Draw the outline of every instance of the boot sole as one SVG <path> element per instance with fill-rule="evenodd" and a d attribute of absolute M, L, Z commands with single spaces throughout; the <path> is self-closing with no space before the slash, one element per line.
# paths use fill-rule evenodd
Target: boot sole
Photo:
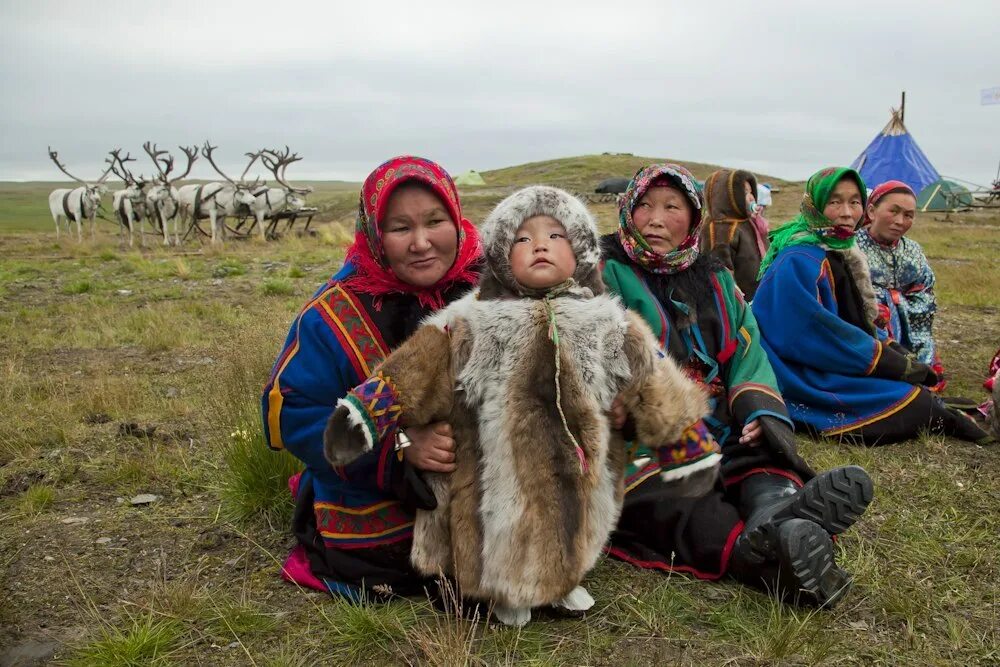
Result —
<path fill-rule="evenodd" d="M 858 466 L 846 466 L 821 473 L 804 485 L 792 498 L 789 506 L 776 514 L 775 519 L 788 518 L 797 518 L 809 520 L 819 525 L 831 535 L 840 534 L 856 522 L 865 511 L 874 497 L 874 484 L 864 469 Z"/>
<path fill-rule="evenodd" d="M 792 519 L 783 524 L 779 532 L 779 558 L 780 570 L 779 577 L 784 595 L 799 605 L 831 608 L 851 589 L 853 578 L 835 564 L 831 538 L 820 526 L 808 520 Z"/>

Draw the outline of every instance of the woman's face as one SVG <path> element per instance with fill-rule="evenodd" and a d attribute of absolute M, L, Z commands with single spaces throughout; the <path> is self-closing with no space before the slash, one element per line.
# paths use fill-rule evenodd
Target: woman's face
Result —
<path fill-rule="evenodd" d="M 862 196 L 857 184 L 852 178 L 845 178 L 837 183 L 823 211 L 824 216 L 845 234 L 849 231 L 853 232 L 863 213 Z"/>
<path fill-rule="evenodd" d="M 458 241 L 457 226 L 442 201 L 426 187 L 413 183 L 404 183 L 395 189 L 387 202 L 380 225 L 384 254 L 392 271 L 401 280 L 417 287 L 431 287 L 444 277 L 455 261 Z"/>
<path fill-rule="evenodd" d="M 886 245 L 893 245 L 908 232 L 914 222 L 916 210 L 916 199 L 910 194 L 903 192 L 898 192 L 885 195 L 876 206 L 869 205 L 868 214 L 872 221 L 869 230 L 872 237 L 877 241 Z"/>
<path fill-rule="evenodd" d="M 664 254 L 676 248 L 689 235 L 692 219 L 692 205 L 685 195 L 678 189 L 667 186 L 655 186 L 649 188 L 636 203 L 632 213 L 632 217 L 637 229 L 652 249 L 657 253 Z"/>

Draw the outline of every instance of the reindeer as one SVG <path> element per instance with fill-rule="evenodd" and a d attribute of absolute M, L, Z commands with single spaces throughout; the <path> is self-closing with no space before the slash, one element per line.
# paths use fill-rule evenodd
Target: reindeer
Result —
<path fill-rule="evenodd" d="M 296 188 L 288 184 L 284 176 L 288 165 L 301 160 L 298 154 L 291 153 L 287 144 L 283 152 L 273 149 L 264 149 L 256 153 L 246 153 L 253 160 L 259 158 L 272 173 L 275 179 L 282 187 L 278 188 L 260 188 L 254 191 L 255 199 L 250 209 L 260 230 L 260 236 L 263 241 L 266 236 L 265 221 L 273 218 L 276 214 L 286 210 L 297 211 L 305 206 L 304 196 L 312 192 L 312 187 Z"/>
<path fill-rule="evenodd" d="M 128 152 L 125 158 L 120 158 L 120 148 L 110 151 L 111 158 L 107 160 L 111 166 L 112 172 L 122 180 L 126 187 L 113 193 L 113 210 L 121 226 L 121 234 L 123 238 L 127 228 L 129 237 L 129 247 L 133 247 L 133 239 L 135 223 L 139 222 L 140 234 L 140 245 L 145 245 L 144 236 L 145 219 L 149 216 L 146 207 L 144 190 L 148 183 L 142 175 L 136 179 L 126 166 L 126 162 L 135 161 Z"/>
<path fill-rule="evenodd" d="M 195 145 L 191 147 L 179 146 L 180 150 L 187 156 L 187 166 L 184 172 L 178 176 L 171 177 L 170 175 L 174 168 L 174 158 L 165 150 L 158 150 L 155 144 L 148 141 L 142 146 L 152 160 L 159 174 L 156 184 L 152 187 L 147 195 L 147 208 L 158 218 L 163 234 L 165 246 L 170 244 L 168 228 L 170 222 L 173 221 L 174 239 L 175 245 L 179 246 L 181 242 L 180 227 L 183 220 L 180 210 L 180 198 L 178 189 L 173 185 L 187 176 L 198 157 L 198 149 Z"/>
<path fill-rule="evenodd" d="M 50 211 L 55 223 L 58 240 L 61 230 L 60 219 L 65 218 L 68 232 L 71 222 L 75 221 L 78 234 L 78 242 L 82 242 L 82 219 L 89 218 L 91 225 L 91 239 L 96 236 L 96 226 L 95 217 L 100 206 L 102 196 L 108 191 L 104 183 L 111 172 L 111 167 L 105 170 L 96 182 L 90 183 L 80 179 L 68 172 L 64 164 L 60 163 L 58 159 L 58 154 L 49 147 L 48 152 L 50 158 L 63 173 L 82 185 L 73 189 L 60 188 L 53 191 L 49 197 Z"/>
<path fill-rule="evenodd" d="M 227 183 L 216 182 L 200 185 L 186 185 L 178 189 L 182 215 L 186 218 L 190 216 L 192 224 L 196 224 L 199 219 L 209 218 L 212 230 L 212 244 L 219 242 L 225 238 L 225 218 L 236 214 L 239 206 L 251 206 L 255 200 L 252 191 L 259 187 L 259 178 L 249 185 L 243 180 L 254 161 L 252 160 L 241 175 L 239 180 L 235 181 L 225 174 L 213 160 L 212 155 L 217 146 L 211 146 L 207 140 L 202 148 L 201 153 L 221 176 L 226 179 Z"/>

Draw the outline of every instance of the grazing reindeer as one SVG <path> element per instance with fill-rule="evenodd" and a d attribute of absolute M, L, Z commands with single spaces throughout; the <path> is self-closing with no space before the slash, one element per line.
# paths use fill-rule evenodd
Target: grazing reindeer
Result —
<path fill-rule="evenodd" d="M 200 185 L 186 185 L 178 189 L 182 215 L 186 218 L 190 216 L 193 225 L 199 219 L 209 218 L 212 230 L 212 244 L 219 242 L 225 238 L 225 218 L 236 214 L 239 206 L 249 207 L 255 201 L 252 191 L 259 186 L 259 178 L 250 184 L 245 183 L 244 178 L 256 158 L 252 159 L 238 180 L 234 181 L 222 171 L 214 161 L 212 155 L 217 146 L 211 146 L 207 140 L 201 150 L 201 154 L 206 158 L 218 174 L 225 179 L 227 183 L 216 182 Z"/>
<path fill-rule="evenodd" d="M 121 226 L 122 243 L 124 244 L 124 233 L 127 228 L 129 239 L 129 247 L 133 247 L 133 238 L 135 227 L 135 223 L 139 222 L 140 236 L 140 244 L 145 246 L 144 235 L 145 220 L 148 216 L 146 209 L 144 189 L 148 183 L 141 174 L 138 179 L 126 168 L 126 162 L 135 161 L 128 153 L 125 158 L 120 158 L 120 149 L 115 149 L 110 152 L 111 157 L 108 161 L 111 166 L 112 172 L 122 180 L 126 187 L 113 193 L 113 210 Z"/>
<path fill-rule="evenodd" d="M 96 230 L 95 217 L 100 206 L 102 195 L 108 192 L 104 182 L 112 171 L 110 166 L 99 178 L 96 182 L 90 183 L 76 177 L 68 172 L 64 164 L 60 163 L 58 159 L 58 154 L 49 147 L 48 152 L 49 156 L 62 172 L 81 185 L 73 189 L 60 188 L 53 191 L 49 197 L 50 211 L 55 222 L 58 240 L 61 228 L 60 220 L 65 217 L 68 231 L 71 222 L 75 221 L 78 234 L 78 241 L 82 243 L 82 219 L 89 218 L 91 225 L 91 238 L 95 238 Z"/>
<path fill-rule="evenodd" d="M 265 165 L 273 174 L 275 179 L 282 187 L 278 188 L 261 188 L 255 191 L 255 199 L 250 209 L 260 230 L 261 240 L 265 238 L 265 220 L 269 220 L 282 211 L 297 211 L 305 206 L 304 196 L 312 192 L 312 187 L 296 188 L 288 184 L 284 177 L 287 166 L 302 159 L 298 154 L 292 154 L 287 144 L 284 151 L 263 149 L 256 154 L 247 153 L 248 157 L 254 158 L 259 157 Z"/>
<path fill-rule="evenodd" d="M 195 145 L 191 147 L 179 146 L 180 150 L 187 156 L 187 168 L 178 176 L 171 176 L 174 166 L 174 158 L 165 150 L 158 150 L 155 144 L 147 141 L 142 146 L 152 160 L 159 174 L 154 185 L 147 195 L 147 207 L 159 222 L 163 233 L 164 245 L 170 245 L 168 226 L 173 221 L 174 242 L 178 247 L 181 242 L 180 227 L 183 220 L 180 209 L 180 198 L 178 189 L 173 185 L 187 176 L 198 157 L 198 149 Z"/>

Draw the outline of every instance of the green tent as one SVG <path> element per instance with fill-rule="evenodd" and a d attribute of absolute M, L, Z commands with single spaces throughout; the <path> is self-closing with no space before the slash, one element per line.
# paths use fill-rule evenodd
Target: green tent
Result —
<path fill-rule="evenodd" d="M 921 211 L 949 211 L 969 206 L 973 203 L 972 197 L 967 188 L 950 180 L 942 179 L 929 184 L 920 192 L 917 202 L 917 208 Z"/>
<path fill-rule="evenodd" d="M 454 178 L 454 182 L 456 185 L 467 186 L 479 186 L 486 185 L 486 183 L 480 174 L 474 170 L 470 170 Z"/>

